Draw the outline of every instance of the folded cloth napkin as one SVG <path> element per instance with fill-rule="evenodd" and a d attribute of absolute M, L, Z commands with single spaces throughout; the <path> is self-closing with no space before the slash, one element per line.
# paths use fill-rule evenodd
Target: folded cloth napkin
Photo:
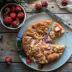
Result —
<path fill-rule="evenodd" d="M 72 0 L 56 0 L 57 5 L 61 8 L 64 8 L 71 12 L 72 12 Z M 62 4 L 62 1 L 67 1 L 67 5 L 63 6 Z"/>
<path fill-rule="evenodd" d="M 8 3 L 20 3 L 21 1 L 25 1 L 23 0 L 0 0 L 0 10 L 2 6 L 3 8 L 3 4 L 4 5 Z"/>

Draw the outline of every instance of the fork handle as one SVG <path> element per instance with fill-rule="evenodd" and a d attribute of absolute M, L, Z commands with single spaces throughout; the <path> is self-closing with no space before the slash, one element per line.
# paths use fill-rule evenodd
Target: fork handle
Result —
<path fill-rule="evenodd" d="M 55 20 L 68 27 L 72 30 L 72 24 L 70 24 L 64 20 L 60 17 L 54 14 L 47 9 L 44 9 L 45 12 L 49 15 Z"/>

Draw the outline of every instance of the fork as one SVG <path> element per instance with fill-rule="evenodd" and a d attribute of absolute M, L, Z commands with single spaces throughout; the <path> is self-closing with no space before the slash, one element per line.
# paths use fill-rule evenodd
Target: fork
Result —
<path fill-rule="evenodd" d="M 46 8 L 43 8 L 44 13 L 45 12 L 49 15 L 55 20 L 60 23 L 64 25 L 70 29 L 72 30 L 72 24 L 70 24 L 66 21 L 64 20 L 60 17 L 56 15 L 51 12 Z"/>

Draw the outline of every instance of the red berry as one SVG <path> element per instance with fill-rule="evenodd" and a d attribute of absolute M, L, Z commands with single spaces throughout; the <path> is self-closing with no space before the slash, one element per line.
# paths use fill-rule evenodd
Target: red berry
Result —
<path fill-rule="evenodd" d="M 5 57 L 5 62 L 9 64 L 12 62 L 12 57 L 8 56 Z"/>
<path fill-rule="evenodd" d="M 17 27 L 18 22 L 16 21 L 14 21 L 10 24 L 14 27 Z"/>
<path fill-rule="evenodd" d="M 14 19 L 16 18 L 16 13 L 12 12 L 11 14 L 10 12 L 10 17 Z"/>
<path fill-rule="evenodd" d="M 41 10 L 42 8 L 42 4 L 38 3 L 40 4 L 35 4 L 35 9 L 37 10 Z"/>
<path fill-rule="evenodd" d="M 42 7 L 47 7 L 48 6 L 48 2 L 47 1 L 43 1 L 42 3 Z"/>
<path fill-rule="evenodd" d="M 28 56 L 26 59 L 26 63 L 29 64 L 32 62 L 30 60 Z"/>
<path fill-rule="evenodd" d="M 68 4 L 68 0 L 63 0 L 62 3 L 63 6 L 66 6 Z"/>
<path fill-rule="evenodd" d="M 10 23 L 9 24 L 12 22 L 12 18 L 8 16 L 4 18 L 4 22 L 6 23 Z"/>
<path fill-rule="evenodd" d="M 12 12 L 15 12 L 16 8 L 15 10 L 15 6 L 12 6 L 11 9 Z"/>
<path fill-rule="evenodd" d="M 18 12 L 22 10 L 20 6 L 17 6 L 16 8 L 16 12 L 17 10 Z"/>
<path fill-rule="evenodd" d="M 17 16 L 20 20 L 21 19 L 25 16 L 23 12 L 19 12 Z"/>

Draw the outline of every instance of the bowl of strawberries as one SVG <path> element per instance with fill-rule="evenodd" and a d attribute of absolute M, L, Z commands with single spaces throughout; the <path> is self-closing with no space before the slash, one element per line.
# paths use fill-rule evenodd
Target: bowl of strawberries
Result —
<path fill-rule="evenodd" d="M 24 23 L 26 18 L 26 13 L 24 9 L 25 8 L 20 5 L 13 3 L 9 3 L 4 6 L 3 7 L 1 10 L 1 19 L 0 17 L 2 25 L 7 28 L 10 29 L 17 29 L 21 27 Z"/>

